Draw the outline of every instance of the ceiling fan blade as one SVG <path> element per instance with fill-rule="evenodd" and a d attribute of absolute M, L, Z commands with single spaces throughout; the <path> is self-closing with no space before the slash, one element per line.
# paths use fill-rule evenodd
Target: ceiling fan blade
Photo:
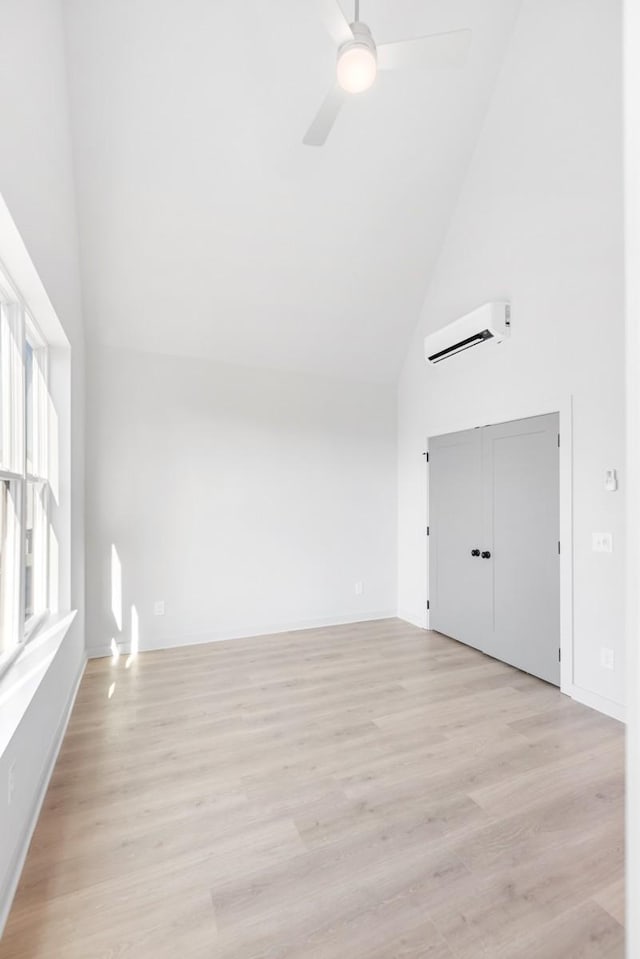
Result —
<path fill-rule="evenodd" d="M 379 70 L 387 70 L 413 68 L 443 68 L 463 66 L 473 33 L 469 28 L 378 45 L 377 49 Z"/>
<path fill-rule="evenodd" d="M 348 40 L 353 39 L 353 34 L 350 26 L 341 8 L 336 0 L 317 0 L 321 5 L 324 20 L 326 28 L 338 47 Z"/>
<path fill-rule="evenodd" d="M 331 130 L 346 97 L 344 92 L 339 85 L 335 84 L 325 98 L 316 116 L 303 139 L 304 144 L 310 146 L 323 146 Z"/>

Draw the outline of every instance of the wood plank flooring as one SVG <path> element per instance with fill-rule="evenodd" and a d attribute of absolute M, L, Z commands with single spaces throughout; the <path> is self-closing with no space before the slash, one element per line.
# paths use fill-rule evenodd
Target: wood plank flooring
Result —
<path fill-rule="evenodd" d="M 125 659 L 92 661 L 87 669 L 0 949 L 0 959 L 339 959 L 622 959 L 623 955 L 623 726 L 567 699 L 554 688 L 435 633 L 426 633 L 394 619 L 376 622 L 142 654 L 127 668 Z"/>

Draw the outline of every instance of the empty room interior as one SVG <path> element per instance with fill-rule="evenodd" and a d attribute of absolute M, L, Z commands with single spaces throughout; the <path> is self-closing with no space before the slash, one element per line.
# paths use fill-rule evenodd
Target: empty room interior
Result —
<path fill-rule="evenodd" d="M 640 580 L 640 259 L 640 14 L 634 0 L 510 0 L 0 0 L 0 959 L 608 959 L 640 959 L 638 584 Z"/>

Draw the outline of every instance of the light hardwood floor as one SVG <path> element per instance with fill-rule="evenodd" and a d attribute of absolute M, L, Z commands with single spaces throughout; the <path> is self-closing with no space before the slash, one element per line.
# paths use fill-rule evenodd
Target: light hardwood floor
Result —
<path fill-rule="evenodd" d="M 143 654 L 131 665 L 102 660 L 89 663 L 0 949 L 0 959 L 336 959 L 620 959 L 623 955 L 623 731 L 621 725 L 567 699 L 556 689 L 437 634 L 420 631 L 398 619 Z"/>

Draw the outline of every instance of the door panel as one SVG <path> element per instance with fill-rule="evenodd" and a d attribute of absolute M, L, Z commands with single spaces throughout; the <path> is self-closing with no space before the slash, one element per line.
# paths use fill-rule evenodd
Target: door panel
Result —
<path fill-rule="evenodd" d="M 560 641 L 559 487 L 558 414 L 543 416 L 430 438 L 429 501 L 429 575 L 430 627 L 556 685 L 560 683 L 559 647 Z M 475 548 L 489 555 L 473 557 L 470 551 Z"/>
<path fill-rule="evenodd" d="M 484 428 L 483 433 L 484 487 L 490 493 L 485 499 L 485 526 L 490 532 L 491 559 L 483 561 L 490 569 L 493 595 L 492 614 L 483 648 L 486 653 L 557 685 L 560 681 L 559 647 L 560 643 L 559 542 L 559 482 L 558 415 L 553 414 Z"/>
<path fill-rule="evenodd" d="M 478 557 L 471 557 L 471 549 L 482 549 L 482 510 L 480 504 L 480 492 L 482 484 L 482 439 L 480 429 L 432 438 L 429 442 L 429 504 L 430 526 L 429 551 L 430 627 L 479 649 L 487 630 L 489 592 L 487 588 L 489 571 Z"/>

